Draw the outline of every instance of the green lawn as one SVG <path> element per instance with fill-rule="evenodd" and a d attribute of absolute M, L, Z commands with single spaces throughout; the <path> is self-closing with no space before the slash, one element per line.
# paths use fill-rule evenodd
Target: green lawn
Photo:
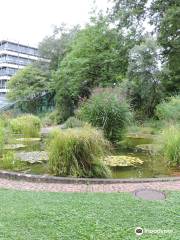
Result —
<path fill-rule="evenodd" d="M 130 240 L 137 239 L 134 232 L 135 227 L 139 226 L 153 230 L 158 229 L 174 230 L 172 234 L 161 234 L 157 235 L 145 234 L 140 239 L 146 239 L 180 240 L 180 192 L 168 192 L 166 201 L 146 201 L 135 199 L 130 193 L 115 193 L 111 194 L 107 193 L 48 193 L 26 192 L 7 190 L 2 189 L 0 193 L 0 239 L 24 240 L 46 240 L 48 239 L 53 240 L 58 239 L 69 240 L 88 240 L 92 239 L 99 240 Z"/>

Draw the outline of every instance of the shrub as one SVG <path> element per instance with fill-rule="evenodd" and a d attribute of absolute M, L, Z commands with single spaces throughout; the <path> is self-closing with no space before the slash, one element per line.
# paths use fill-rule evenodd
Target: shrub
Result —
<path fill-rule="evenodd" d="M 47 113 L 43 119 L 42 118 L 43 125 L 48 126 L 56 125 L 60 123 L 61 122 L 61 118 L 59 113 L 57 112 L 59 111 L 54 110 L 56 111 L 50 112 L 52 113 Z"/>
<path fill-rule="evenodd" d="M 107 140 L 105 140 L 101 132 L 93 128 L 89 127 L 86 127 L 77 129 L 58 130 L 54 131 L 51 135 L 48 143 L 49 161 L 49 168 L 52 173 L 59 176 L 67 176 L 90 177 L 106 177 L 110 176 L 110 171 L 103 161 L 103 157 L 106 155 L 109 144 Z"/>
<path fill-rule="evenodd" d="M 40 133 L 40 129 L 41 125 L 40 119 L 36 116 L 28 114 L 27 115 L 23 115 L 14 119 L 13 118 L 10 122 L 10 127 L 13 133 L 18 134 L 23 134 L 25 138 L 26 137 L 38 137 Z"/>
<path fill-rule="evenodd" d="M 111 93 L 109 93 L 104 92 L 98 94 L 92 95 L 92 97 L 81 105 L 80 109 L 77 111 L 77 115 L 81 120 L 86 121 L 92 124 L 93 126 L 102 128 L 104 131 L 106 137 L 112 142 L 119 142 L 121 139 L 125 131 L 126 127 L 132 118 L 132 115 L 129 109 L 129 108 L 128 104 L 124 101 L 125 100 L 119 99 L 118 95 Z"/>
<path fill-rule="evenodd" d="M 82 121 L 75 117 L 71 117 L 69 118 L 68 119 L 65 123 L 64 122 L 63 129 L 72 128 L 83 127 L 87 124 L 86 123 Z"/>
<path fill-rule="evenodd" d="M 170 121 L 179 121 L 180 123 L 180 95 L 176 95 L 178 96 L 173 96 L 169 98 L 169 101 L 165 101 L 159 104 L 156 109 L 156 113 L 157 117 L 161 120 Z"/>
<path fill-rule="evenodd" d="M 170 126 L 163 130 L 163 131 L 160 137 L 160 142 L 162 142 L 162 147 L 161 151 L 165 159 L 168 160 L 170 166 L 176 166 L 180 165 L 180 127 L 177 125 L 173 125 L 175 126 Z"/>

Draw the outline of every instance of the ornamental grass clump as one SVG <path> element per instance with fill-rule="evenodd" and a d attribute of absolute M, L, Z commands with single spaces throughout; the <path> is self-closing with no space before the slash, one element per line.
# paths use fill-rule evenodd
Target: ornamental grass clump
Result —
<path fill-rule="evenodd" d="M 91 98 L 86 101 L 81 105 L 76 114 L 79 119 L 86 122 L 90 123 L 92 126 L 100 128 L 103 130 L 106 138 L 113 143 L 118 143 L 122 138 L 125 132 L 126 128 L 131 121 L 132 119 L 132 114 L 130 111 L 129 105 L 126 103 L 124 99 L 120 99 L 119 96 L 114 93 L 100 92 L 100 93 L 92 95 Z"/>
<path fill-rule="evenodd" d="M 180 166 L 180 126 L 176 125 L 172 125 L 164 129 L 160 137 L 160 141 L 162 142 L 162 147 L 161 152 L 164 157 L 168 162 L 170 166 Z"/>
<path fill-rule="evenodd" d="M 76 128 L 64 130 L 55 130 L 51 135 L 48 142 L 49 164 L 49 169 L 52 174 L 59 176 L 64 176 L 87 177 L 109 177 L 111 176 L 109 168 L 104 164 L 103 160 L 110 148 L 109 142 L 104 138 L 101 132 L 91 127 L 87 126 L 82 128 Z"/>
<path fill-rule="evenodd" d="M 75 128 L 84 127 L 86 124 L 87 126 L 87 123 L 82 121 L 75 117 L 71 117 L 69 118 L 68 118 L 66 122 L 64 124 L 63 129 L 71 128 Z"/>
<path fill-rule="evenodd" d="M 29 137 L 31 138 L 35 137 L 39 137 L 40 133 L 41 123 L 40 119 L 36 116 L 30 114 L 26 114 L 11 120 L 10 123 L 10 127 L 13 133 L 17 134 L 21 134 L 25 137 Z"/>
<path fill-rule="evenodd" d="M 173 96 L 169 98 L 169 101 L 165 101 L 159 104 L 156 109 L 156 116 L 161 120 L 168 122 L 180 122 L 180 95 L 176 95 L 178 96 Z"/>

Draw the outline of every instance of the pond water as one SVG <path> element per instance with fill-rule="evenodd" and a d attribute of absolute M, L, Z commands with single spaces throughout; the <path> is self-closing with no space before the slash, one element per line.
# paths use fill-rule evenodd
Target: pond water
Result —
<path fill-rule="evenodd" d="M 119 150 L 117 154 L 122 155 L 133 157 L 137 157 L 145 162 L 141 165 L 126 167 L 111 167 L 113 178 L 152 178 L 170 176 L 180 176 L 180 169 L 176 168 L 168 168 L 164 160 L 160 157 L 154 157 L 147 151 L 137 151 L 136 148 L 137 145 L 146 144 L 151 144 L 154 140 L 151 138 L 139 138 L 129 137 L 128 140 L 129 148 L 125 150 Z M 41 141 L 20 141 L 14 140 L 13 143 L 20 143 L 26 145 L 26 147 L 21 149 L 16 150 L 12 150 L 16 153 L 21 152 L 44 151 L 45 147 L 45 142 L 42 138 Z M 27 164 L 27 166 L 21 172 L 36 174 L 48 174 L 48 169 L 47 162 L 43 161 L 42 163 Z"/>
<path fill-rule="evenodd" d="M 5 106 L 8 102 L 5 96 L 1 96 L 0 94 L 0 108 Z"/>

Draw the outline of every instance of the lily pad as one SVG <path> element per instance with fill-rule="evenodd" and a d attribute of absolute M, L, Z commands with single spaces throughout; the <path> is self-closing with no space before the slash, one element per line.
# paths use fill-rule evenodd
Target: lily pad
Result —
<path fill-rule="evenodd" d="M 28 142 L 39 141 L 42 139 L 40 138 L 19 138 L 15 140 L 17 141 L 24 142 Z"/>
<path fill-rule="evenodd" d="M 115 156 L 110 156 L 106 157 L 104 161 L 105 161 L 106 165 L 113 167 L 119 166 L 120 167 L 137 166 L 135 165 L 143 164 L 143 162 L 140 158 L 131 156 L 122 155 L 119 155 Z"/>
<path fill-rule="evenodd" d="M 16 153 L 16 156 L 19 160 L 31 163 L 34 164 L 32 163 L 36 163 L 44 161 L 48 161 L 48 156 L 47 152 L 43 151 L 36 151 L 32 152 L 22 152 Z"/>
<path fill-rule="evenodd" d="M 5 145 L 4 149 L 7 150 L 15 150 L 19 149 L 24 148 L 27 146 L 23 144 L 8 144 L 6 145 Z"/>

